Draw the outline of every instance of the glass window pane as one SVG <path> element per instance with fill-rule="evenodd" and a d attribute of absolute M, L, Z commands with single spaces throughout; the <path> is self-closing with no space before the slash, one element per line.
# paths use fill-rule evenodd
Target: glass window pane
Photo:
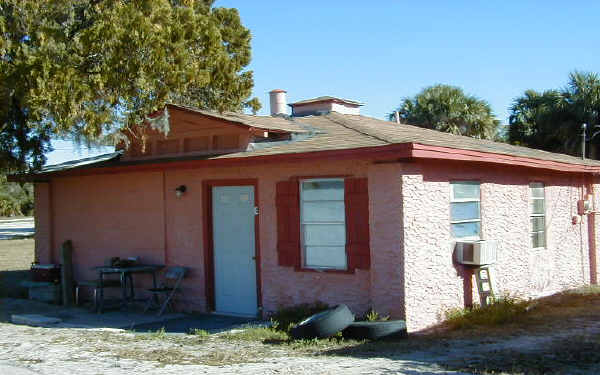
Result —
<path fill-rule="evenodd" d="M 305 264 L 309 267 L 325 267 L 345 269 L 346 267 L 346 251 L 344 246 L 334 247 L 309 247 L 311 246 L 305 248 Z"/>
<path fill-rule="evenodd" d="M 468 222 L 470 223 L 465 223 L 451 224 L 452 229 L 452 233 L 454 238 L 475 237 L 480 237 L 480 222 Z"/>
<path fill-rule="evenodd" d="M 542 215 L 542 217 L 531 217 L 531 223 L 532 231 L 536 232 L 539 231 L 544 231 L 545 229 L 545 219 Z"/>
<path fill-rule="evenodd" d="M 533 233 L 531 234 L 532 246 L 534 248 L 541 248 L 545 247 L 545 232 L 536 232 L 538 233 Z"/>
<path fill-rule="evenodd" d="M 344 180 L 316 180 L 314 181 L 302 181 L 302 200 L 344 200 Z"/>
<path fill-rule="evenodd" d="M 480 202 L 461 202 L 459 203 L 451 203 L 451 220 L 454 221 L 474 219 L 480 219 Z"/>
<path fill-rule="evenodd" d="M 339 222 L 344 223 L 345 219 L 344 201 L 322 201 L 318 202 L 302 202 L 302 218 L 303 222 Z"/>
<path fill-rule="evenodd" d="M 329 225 L 327 224 L 303 224 L 303 233 L 304 239 L 303 244 L 306 246 L 344 246 L 346 242 L 345 224 L 339 224 Z"/>
<path fill-rule="evenodd" d="M 544 214 L 544 200 L 542 199 L 534 199 L 532 200 L 531 201 L 531 210 L 532 214 Z"/>
<path fill-rule="evenodd" d="M 531 183 L 530 186 L 531 196 L 533 197 L 540 198 L 544 198 L 544 185 L 541 183 Z"/>
<path fill-rule="evenodd" d="M 479 182 L 474 182 L 452 182 L 453 198 L 456 199 L 473 199 L 480 200 L 480 186 Z"/>

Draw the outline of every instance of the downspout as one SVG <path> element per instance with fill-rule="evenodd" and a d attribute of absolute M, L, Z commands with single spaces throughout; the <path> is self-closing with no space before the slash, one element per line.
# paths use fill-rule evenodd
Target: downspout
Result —
<path fill-rule="evenodd" d="M 594 285 L 598 284 L 597 275 L 597 253 L 596 230 L 596 209 L 594 181 L 594 176 L 586 175 L 586 193 L 592 195 L 592 210 L 588 214 L 588 243 L 589 255 L 590 277 L 590 284 Z"/>

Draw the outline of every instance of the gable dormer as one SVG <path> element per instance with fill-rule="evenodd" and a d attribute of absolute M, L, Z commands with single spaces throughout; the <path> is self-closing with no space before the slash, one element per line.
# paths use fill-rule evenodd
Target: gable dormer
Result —
<path fill-rule="evenodd" d="M 126 150 L 122 159 L 153 158 L 224 154 L 245 151 L 251 142 L 265 142 L 286 140 L 290 138 L 292 133 L 304 131 L 286 119 L 263 116 L 255 116 L 233 113 L 227 113 L 223 114 L 175 105 L 168 105 L 165 110 L 153 115 L 149 121 L 168 121 L 169 132 L 165 134 L 152 128 L 148 123 L 139 129 L 142 134 L 128 136 L 128 148 L 123 141 L 116 146 L 116 150 Z"/>

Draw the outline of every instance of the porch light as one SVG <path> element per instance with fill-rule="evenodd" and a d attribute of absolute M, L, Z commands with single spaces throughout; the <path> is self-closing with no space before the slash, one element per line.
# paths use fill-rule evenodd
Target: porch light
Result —
<path fill-rule="evenodd" d="M 187 189 L 185 185 L 179 185 L 175 190 L 176 197 L 179 198 L 185 193 Z"/>

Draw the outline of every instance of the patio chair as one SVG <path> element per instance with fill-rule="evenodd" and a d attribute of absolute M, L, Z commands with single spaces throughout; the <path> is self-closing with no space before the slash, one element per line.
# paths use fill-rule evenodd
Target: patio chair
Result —
<path fill-rule="evenodd" d="M 144 310 L 145 312 L 154 307 L 159 308 L 158 316 L 162 315 L 168 306 L 173 311 L 172 301 L 174 296 L 180 289 L 181 283 L 187 272 L 187 268 L 179 266 L 172 267 L 169 267 L 165 272 L 164 280 L 159 287 L 156 288 L 146 289 L 152 294 L 148 301 Z M 164 300 L 161 305 L 158 301 L 160 295 L 164 295 Z"/>
<path fill-rule="evenodd" d="M 80 288 L 85 287 L 92 289 L 93 293 L 93 311 L 96 311 L 98 309 L 99 301 L 98 292 L 100 289 L 100 280 L 84 280 L 80 281 L 75 281 L 75 303 L 77 306 L 80 305 Z M 120 279 L 106 279 L 103 283 L 103 288 L 121 288 L 122 286 Z"/>

